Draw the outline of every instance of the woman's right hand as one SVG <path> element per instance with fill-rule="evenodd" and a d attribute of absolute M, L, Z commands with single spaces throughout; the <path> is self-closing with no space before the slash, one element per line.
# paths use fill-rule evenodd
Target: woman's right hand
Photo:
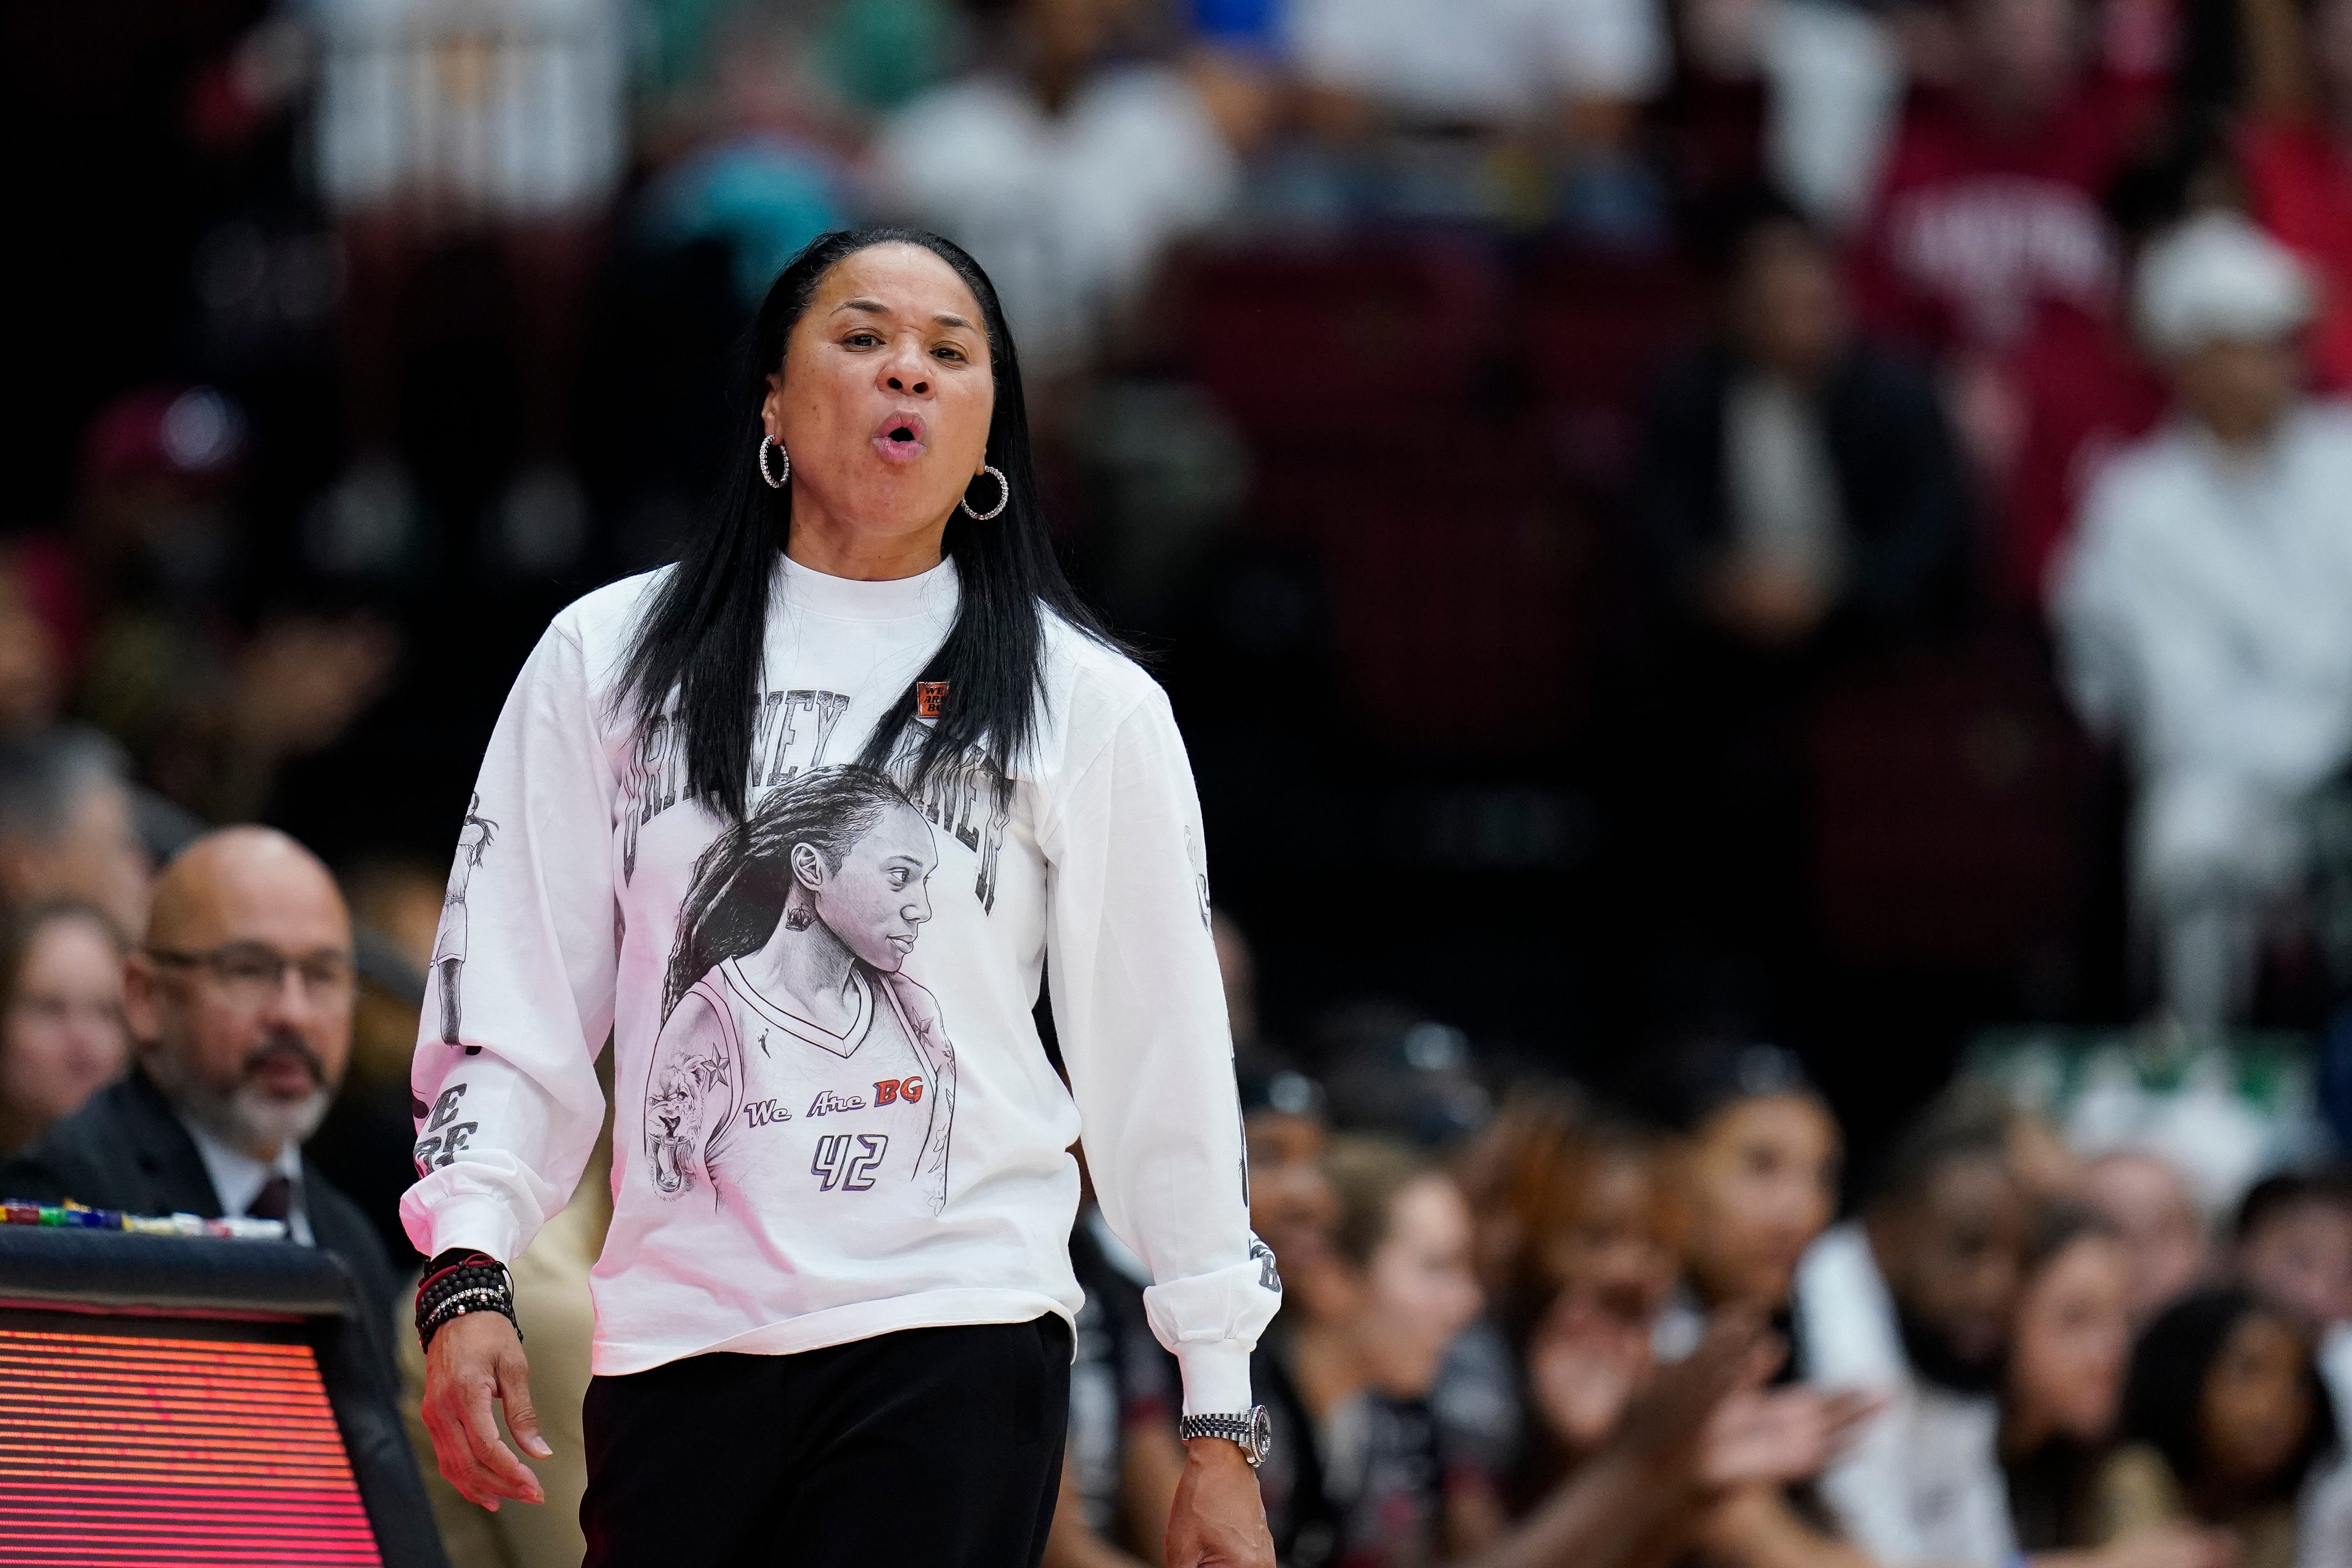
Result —
<path fill-rule="evenodd" d="M 1574 1291 L 1563 1291 L 1538 1324 L 1526 1356 L 1533 1405 L 1568 1452 L 1580 1458 L 1603 1440 L 1616 1425 L 1631 1398 L 1654 1371 L 1649 1326 Z"/>
<path fill-rule="evenodd" d="M 1783 1486 L 1816 1477 L 1843 1451 L 1864 1421 L 1883 1408 L 1885 1401 L 1875 1394 L 1849 1390 L 1827 1391 L 1801 1385 L 1777 1389 L 1741 1389 L 1727 1396 L 1711 1415 L 1700 1447 L 1700 1475 L 1709 1485 L 1725 1489 L 1757 1485 Z"/>
<path fill-rule="evenodd" d="M 528 1364 L 516 1327 L 499 1312 L 468 1312 L 441 1326 L 428 1346 L 422 1414 L 442 1474 L 461 1495 L 488 1510 L 496 1511 L 502 1498 L 540 1504 L 546 1497 L 535 1474 L 500 1440 L 492 1400 L 502 1406 L 508 1426 L 519 1445 L 536 1458 L 551 1457 L 552 1450 L 541 1436 L 528 1384 Z"/>
<path fill-rule="evenodd" d="M 1706 1338 L 1691 1355 L 1657 1372 L 1628 1402 L 1610 1441 L 1648 1466 L 1665 1468 L 1697 1485 L 1710 1485 L 1702 1473 L 1706 1436 L 1719 1408 L 1738 1393 L 1762 1385 L 1786 1353 L 1759 1312 L 1743 1307 L 1721 1309 L 1711 1318 Z"/>

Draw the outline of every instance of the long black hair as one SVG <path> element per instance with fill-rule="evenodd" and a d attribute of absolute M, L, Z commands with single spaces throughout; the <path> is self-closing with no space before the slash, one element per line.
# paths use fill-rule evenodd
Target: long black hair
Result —
<path fill-rule="evenodd" d="M 2208 1377 L 2231 1333 L 2247 1318 L 2266 1314 L 2288 1321 L 2284 1314 L 2242 1287 L 2227 1286 L 2200 1290 L 2168 1308 L 2150 1323 L 2135 1347 L 2124 1394 L 2120 1425 L 2124 1438 L 2147 1443 L 2163 1455 L 2182 1488 L 2192 1491 L 2208 1472 L 2210 1458 L 2204 1439 L 2202 1412 Z M 2262 1492 L 2264 1499 L 2294 1497 L 2318 1460 L 2336 1446 L 2337 1429 L 2332 1401 L 2311 1357 L 2306 1356 L 2304 1381 L 2308 1417 L 2303 1442 Z"/>
<path fill-rule="evenodd" d="M 727 820 L 740 821 L 745 812 L 771 581 L 792 526 L 791 489 L 772 489 L 755 472 L 762 436 L 760 406 L 820 279 L 836 263 L 875 245 L 910 244 L 940 258 L 973 293 L 988 342 L 995 399 L 984 460 L 1004 475 L 1004 510 L 986 523 L 951 512 L 941 548 L 957 567 L 961 602 L 942 645 L 877 723 L 859 759 L 869 767 L 887 768 L 917 710 L 916 682 L 946 682 L 947 702 L 926 733 L 903 783 L 917 792 L 937 765 L 978 748 L 1007 776 L 1034 731 L 1044 680 L 1045 613 L 1050 611 L 1106 646 L 1118 646 L 1068 584 L 1042 518 L 1018 358 L 994 287 L 978 264 L 953 242 L 918 228 L 878 226 L 824 233 L 802 250 L 772 284 L 748 332 L 736 385 L 737 456 L 730 461 L 706 522 L 689 537 L 639 625 L 626 655 L 617 701 L 632 705 L 641 730 L 649 730 L 676 693 L 674 721 L 683 731 L 688 794 Z M 998 502 L 993 478 L 977 479 L 972 510 L 986 511 Z"/>
<path fill-rule="evenodd" d="M 727 827 L 698 858 L 679 919 L 680 936 L 671 957 L 665 989 L 663 1018 L 703 975 L 722 962 L 757 952 L 769 942 L 783 915 L 796 878 L 790 860 L 794 847 L 807 843 L 832 870 L 837 869 L 851 847 L 894 807 L 916 810 L 905 794 L 885 774 L 866 765 L 851 764 L 812 769 L 763 799 L 758 809 Z"/>

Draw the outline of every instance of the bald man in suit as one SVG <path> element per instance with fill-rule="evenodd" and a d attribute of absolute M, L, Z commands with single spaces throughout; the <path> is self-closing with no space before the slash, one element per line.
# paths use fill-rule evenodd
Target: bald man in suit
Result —
<path fill-rule="evenodd" d="M 294 1239 L 336 1256 L 352 1277 L 365 1328 L 391 1370 L 390 1324 L 397 1290 L 382 1244 L 358 1207 L 304 1163 L 300 1147 L 322 1120 L 348 1060 L 354 987 L 351 920 L 332 875 L 307 848 L 276 830 L 240 826 L 195 839 L 157 880 L 146 942 L 126 960 L 126 1014 L 136 1044 L 134 1068 L 0 1171 L 0 1192 L 46 1201 L 71 1200 L 131 1213 L 269 1217 L 285 1221 Z"/>

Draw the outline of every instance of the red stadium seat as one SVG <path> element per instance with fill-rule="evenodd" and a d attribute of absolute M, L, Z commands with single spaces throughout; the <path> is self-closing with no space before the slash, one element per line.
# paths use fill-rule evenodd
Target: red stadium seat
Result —
<path fill-rule="evenodd" d="M 1505 290 L 1500 270 L 1485 247 L 1453 236 L 1431 235 L 1268 245 L 1202 258 L 1181 285 L 1181 352 L 1191 369 L 1258 445 L 1286 437 L 1369 436 L 1412 428 L 1454 413 L 1494 361 Z"/>
<path fill-rule="evenodd" d="M 1583 591 L 1592 553 L 1586 516 L 1560 495 L 1541 460 L 1483 462 L 1474 455 L 1501 444 L 1491 431 L 1449 424 L 1324 467 L 1283 466 L 1262 476 L 1259 526 L 1309 543 L 1323 564 L 1338 658 L 1358 722 L 1384 747 L 1411 752 L 1441 749 L 1496 755 L 1538 752 L 1556 742 L 1584 693 Z"/>
<path fill-rule="evenodd" d="M 1990 638 L 1960 648 L 1918 653 L 1841 683 L 1818 709 L 1811 736 L 1816 885 L 1824 939 L 1832 959 L 1864 968 L 1985 973 L 2044 972 L 2064 965 L 2082 913 L 2095 854 L 2096 760 L 2030 645 Z"/>
<path fill-rule="evenodd" d="M 1554 457 L 1565 476 L 1591 489 L 1612 492 L 1623 481 L 1634 458 L 1643 391 L 1666 357 L 1696 334 L 1702 303 L 1695 280 L 1673 260 L 1561 247 L 1540 258 L 1529 272 L 1515 348 L 1516 376 L 1529 401 L 1541 410 Z"/>

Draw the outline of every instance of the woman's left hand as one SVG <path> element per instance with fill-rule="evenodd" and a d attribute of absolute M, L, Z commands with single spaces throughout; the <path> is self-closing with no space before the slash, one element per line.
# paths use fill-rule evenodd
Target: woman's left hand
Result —
<path fill-rule="evenodd" d="M 1256 1476 L 1239 1446 L 1221 1438 L 1202 1437 L 1186 1443 L 1186 1462 L 1174 1499 L 1166 1540 L 1166 1568 L 1276 1568 L 1276 1559 Z"/>

